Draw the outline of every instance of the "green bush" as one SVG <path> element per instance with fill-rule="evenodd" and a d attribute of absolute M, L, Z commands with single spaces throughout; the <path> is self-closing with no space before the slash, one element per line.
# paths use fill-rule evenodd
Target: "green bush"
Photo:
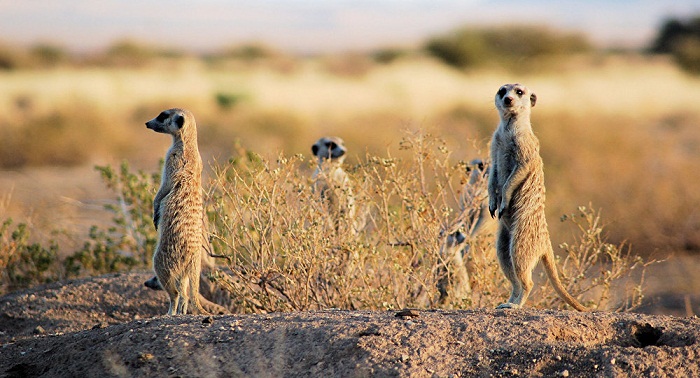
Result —
<path fill-rule="evenodd" d="M 47 247 L 29 241 L 30 237 L 30 232 L 26 223 L 20 223 L 13 227 L 13 219 L 6 219 L 0 226 L 0 294 L 10 291 L 42 283 L 50 282 L 60 278 L 60 272 L 58 268 L 57 259 L 58 246 L 52 240 Z"/>
<path fill-rule="evenodd" d="M 152 209 L 152 201 L 160 182 L 160 173 L 148 174 L 140 171 L 135 173 L 130 170 L 128 163 L 124 162 L 118 171 L 109 166 L 96 167 L 108 187 L 117 195 L 116 204 L 108 204 L 105 208 L 113 214 L 112 225 L 105 230 L 93 225 L 89 235 L 90 240 L 85 243 L 82 249 L 69 256 L 64 262 L 65 271 L 70 276 L 79 276 L 89 274 L 101 274 L 129 270 L 136 267 L 143 268 L 149 267 L 157 240 L 157 234 L 153 224 Z"/>

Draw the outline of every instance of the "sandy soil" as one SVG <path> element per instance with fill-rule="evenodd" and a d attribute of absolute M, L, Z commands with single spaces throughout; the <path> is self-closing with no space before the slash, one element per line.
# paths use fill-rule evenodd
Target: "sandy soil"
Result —
<path fill-rule="evenodd" d="M 182 316 L 164 316 L 168 302 L 163 292 L 153 292 L 141 286 L 151 273 L 128 273 L 64 282 L 13 293 L 0 298 L 0 377 L 119 376 L 223 377 L 228 376 L 320 376 L 378 376 L 452 377 L 463 376 L 561 376 L 583 377 L 606 376 L 700 376 L 700 318 L 681 317 L 627 313 L 586 313 L 532 309 L 513 311 L 486 309 L 459 311 L 346 311 L 342 310 L 254 315 Z"/>

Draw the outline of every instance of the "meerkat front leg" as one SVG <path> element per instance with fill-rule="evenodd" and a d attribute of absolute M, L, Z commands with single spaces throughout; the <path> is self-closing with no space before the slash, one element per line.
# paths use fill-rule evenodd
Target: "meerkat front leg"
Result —
<path fill-rule="evenodd" d="M 489 174 L 488 183 L 489 205 L 489 212 L 492 218 L 495 218 L 495 213 L 498 205 L 501 201 L 501 195 L 499 186 L 497 182 L 498 172 L 497 164 L 495 158 L 491 165 Z M 492 157 L 494 154 L 492 151 Z"/>
<path fill-rule="evenodd" d="M 498 216 L 499 218 L 503 215 L 511 201 L 514 192 L 520 186 L 527 176 L 529 172 L 525 169 L 519 164 L 515 164 L 513 169 L 503 185 L 501 193 L 501 200 L 500 205 L 498 209 Z"/>
<path fill-rule="evenodd" d="M 153 220 L 156 230 L 158 230 L 158 225 L 160 218 L 160 209 L 163 198 L 170 192 L 170 185 L 162 184 L 154 199 L 154 207 Z"/>

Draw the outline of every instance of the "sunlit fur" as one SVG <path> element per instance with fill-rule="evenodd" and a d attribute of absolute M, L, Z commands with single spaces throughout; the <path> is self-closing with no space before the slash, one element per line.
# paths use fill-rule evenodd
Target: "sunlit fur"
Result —
<path fill-rule="evenodd" d="M 170 297 L 169 315 L 186 314 L 190 300 L 198 313 L 207 313 L 202 307 L 199 301 L 199 281 L 201 266 L 201 251 L 203 243 L 203 210 L 201 181 L 202 163 L 197 144 L 197 131 L 194 117 L 189 111 L 181 109 L 170 109 L 163 112 L 157 117 L 146 123 L 147 127 L 157 132 L 171 134 L 173 142 L 165 157 L 161 186 L 154 199 L 154 223 L 158 231 L 158 241 L 153 258 L 154 270 L 159 282 Z"/>
<path fill-rule="evenodd" d="M 525 303 L 533 287 L 532 272 L 539 260 L 542 260 L 547 274 L 553 286 L 560 297 L 577 310 L 582 311 L 587 310 L 567 292 L 559 280 L 545 215 L 545 192 L 543 162 L 539 153 L 539 142 L 532 129 L 530 120 L 531 108 L 536 104 L 536 96 L 527 87 L 517 84 L 506 84 L 500 88 L 495 97 L 495 104 L 500 116 L 500 123 L 493 135 L 491 146 L 491 163 L 488 186 L 489 198 L 489 211 L 492 217 L 498 214 L 499 226 L 496 242 L 498 260 L 505 275 L 512 285 L 511 295 L 507 303 L 501 304 L 497 308 L 519 308 Z"/>

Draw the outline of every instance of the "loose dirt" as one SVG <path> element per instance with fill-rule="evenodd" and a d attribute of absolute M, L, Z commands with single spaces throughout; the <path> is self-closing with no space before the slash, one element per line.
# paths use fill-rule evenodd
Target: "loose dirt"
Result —
<path fill-rule="evenodd" d="M 63 282 L 14 293 L 0 298 L 0 377 L 108 377 L 166 376 L 179 377 L 281 376 L 360 377 L 556 376 L 567 377 L 630 376 L 685 377 L 700 376 L 700 318 L 600 312 L 585 313 L 536 309 L 510 310 L 481 309 L 469 310 L 356 311 L 334 310 L 253 315 L 183 316 L 163 316 L 168 307 L 165 293 L 151 291 L 141 286 L 151 273 L 130 273 Z"/>

